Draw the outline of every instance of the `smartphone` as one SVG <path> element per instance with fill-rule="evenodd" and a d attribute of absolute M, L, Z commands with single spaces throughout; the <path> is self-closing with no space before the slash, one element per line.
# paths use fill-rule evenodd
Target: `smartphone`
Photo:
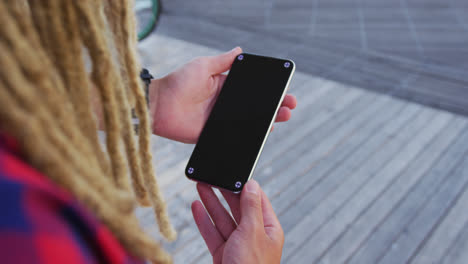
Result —
<path fill-rule="evenodd" d="M 258 160 L 285 95 L 295 69 L 295 63 L 290 60 L 274 58 L 242 53 L 236 57 L 204 127 L 192 154 L 185 169 L 186 176 L 190 179 L 234 192 L 240 192 L 247 181 L 251 178 Z"/>

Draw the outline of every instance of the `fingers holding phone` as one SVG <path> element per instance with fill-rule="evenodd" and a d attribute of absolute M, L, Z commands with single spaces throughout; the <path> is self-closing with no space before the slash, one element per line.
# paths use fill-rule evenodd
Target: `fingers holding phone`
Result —
<path fill-rule="evenodd" d="M 197 189 L 203 203 L 196 201 L 192 203 L 192 211 L 195 221 L 200 232 L 206 243 L 215 263 L 231 263 L 235 261 L 240 261 L 243 263 L 280 263 L 282 249 L 284 241 L 284 235 L 279 222 L 268 199 L 257 183 L 251 180 L 245 186 L 241 194 L 236 194 L 226 191 L 222 191 L 223 196 L 228 203 L 232 213 L 232 216 L 223 206 L 209 185 L 198 184 Z"/>

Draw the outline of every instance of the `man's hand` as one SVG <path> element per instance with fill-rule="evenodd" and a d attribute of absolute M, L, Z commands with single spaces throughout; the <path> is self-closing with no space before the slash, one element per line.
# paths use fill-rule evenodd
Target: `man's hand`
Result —
<path fill-rule="evenodd" d="M 209 185 L 197 184 L 197 189 L 203 204 L 199 201 L 192 202 L 192 213 L 198 228 L 207 245 L 209 251 L 213 257 L 213 264 L 221 263 L 226 264 L 236 263 L 251 264 L 271 264 L 280 263 L 284 241 L 284 234 L 280 224 L 267 197 L 255 181 L 249 180 L 240 195 L 225 191 L 220 191 L 228 203 L 232 213 L 234 220 L 221 203 Z"/>
<path fill-rule="evenodd" d="M 160 136 L 186 143 L 196 143 L 203 127 L 208 117 L 226 78 L 225 72 L 229 70 L 236 56 L 242 52 L 241 48 L 236 48 L 228 52 L 215 56 L 197 58 L 181 67 L 181 68 L 162 78 L 153 81 L 150 86 L 149 98 L 150 102 L 150 113 L 153 118 L 153 133 Z M 287 95 L 284 99 L 277 115 L 276 122 L 283 122 L 289 120 L 291 115 L 291 109 L 295 108 L 297 102 L 295 97 L 291 95 Z"/>

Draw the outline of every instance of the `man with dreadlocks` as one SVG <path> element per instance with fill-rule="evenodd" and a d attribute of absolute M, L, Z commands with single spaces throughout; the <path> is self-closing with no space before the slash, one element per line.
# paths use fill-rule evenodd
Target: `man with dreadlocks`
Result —
<path fill-rule="evenodd" d="M 186 143 L 195 143 L 225 79 L 223 73 L 229 69 L 234 58 L 241 52 L 240 47 L 219 56 L 197 58 L 169 75 L 151 82 L 149 90 L 149 111 L 139 75 L 140 69 L 136 54 L 135 21 L 130 0 L 104 1 L 100 0 L 63 1 L 59 0 L 5 0 L 0 3 L 0 145 L 0 263 L 141 263 L 143 259 L 156 263 L 171 263 L 171 257 L 152 239 L 142 231 L 133 212 L 137 204 L 153 207 L 161 234 L 168 240 L 174 240 L 176 235 L 167 216 L 166 207 L 157 183 L 151 161 L 150 144 L 151 133 Z M 202 200 L 191 204 L 194 219 L 206 243 L 215 263 L 280 263 L 284 235 L 267 197 L 255 181 L 249 181 L 241 195 L 222 192 L 231 209 L 232 217 L 222 205 L 210 187 L 200 184 L 196 187 Z M 293 96 L 287 95 L 279 111 L 277 121 L 287 121 L 297 102 Z M 103 149 L 96 135 L 100 122 L 106 135 L 106 145 Z M 131 109 L 135 109 L 140 125 L 136 136 L 131 123 Z"/>

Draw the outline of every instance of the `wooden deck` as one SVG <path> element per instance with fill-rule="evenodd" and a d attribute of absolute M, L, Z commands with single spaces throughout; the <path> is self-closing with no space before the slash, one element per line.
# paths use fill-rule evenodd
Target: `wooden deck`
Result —
<path fill-rule="evenodd" d="M 341 82 L 304 73 L 299 69 L 291 85 L 291 92 L 297 96 L 299 103 L 290 122 L 277 125 L 266 145 L 253 177 L 257 180 L 270 198 L 284 228 L 286 239 L 282 263 L 468 263 L 468 119 L 463 116 L 417 104 Z M 154 158 L 159 180 L 169 204 L 170 215 L 179 233 L 178 241 L 164 246 L 175 255 L 175 263 L 211 263 L 210 255 L 191 217 L 190 203 L 197 198 L 194 184 L 184 177 L 184 168 L 194 146 L 155 137 Z M 196 56 L 218 54 L 217 50 L 154 33 L 149 39 L 141 43 L 140 48 L 144 62 L 158 77 Z M 137 213 L 147 231 L 159 239 L 151 210 L 141 209 Z"/>

